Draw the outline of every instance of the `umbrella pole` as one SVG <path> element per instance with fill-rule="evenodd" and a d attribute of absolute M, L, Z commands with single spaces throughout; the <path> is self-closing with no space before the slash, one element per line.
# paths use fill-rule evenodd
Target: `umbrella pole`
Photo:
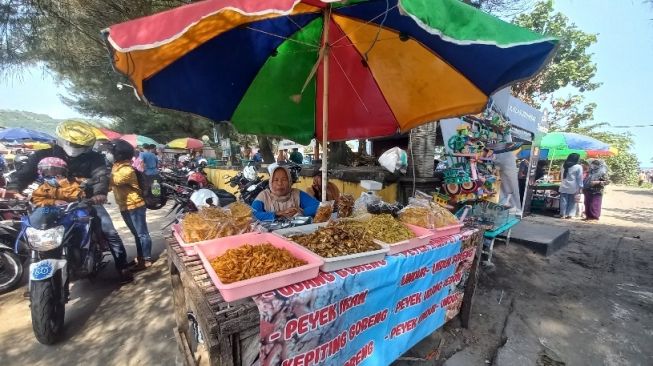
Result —
<path fill-rule="evenodd" d="M 324 203 L 327 199 L 327 178 L 328 140 L 328 119 L 329 115 L 328 111 L 329 89 L 329 81 L 328 77 L 329 71 L 329 48 L 328 44 L 329 30 L 330 6 L 327 6 L 324 12 L 324 28 L 323 51 L 323 83 L 322 118 L 322 132 L 323 130 L 322 143 L 323 156 L 322 163 L 322 195 L 321 199 Z"/>

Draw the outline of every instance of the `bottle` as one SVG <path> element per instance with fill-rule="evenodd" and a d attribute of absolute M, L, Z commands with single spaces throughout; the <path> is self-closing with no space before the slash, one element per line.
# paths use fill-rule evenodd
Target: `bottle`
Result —
<path fill-rule="evenodd" d="M 154 181 L 151 187 L 151 191 L 152 195 L 157 197 L 160 196 L 161 192 L 161 187 L 157 180 L 154 180 Z"/>

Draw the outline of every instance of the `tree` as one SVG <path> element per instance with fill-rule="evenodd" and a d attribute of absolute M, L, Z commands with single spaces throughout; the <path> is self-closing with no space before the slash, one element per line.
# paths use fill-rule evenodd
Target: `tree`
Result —
<path fill-rule="evenodd" d="M 597 69 L 596 63 L 592 59 L 593 54 L 588 50 L 591 45 L 597 42 L 597 35 L 584 32 L 580 29 L 563 14 L 559 12 L 555 13 L 552 0 L 547 0 L 536 4 L 532 12 L 519 15 L 514 19 L 514 23 L 539 33 L 557 37 L 559 41 L 558 50 L 550 64 L 535 77 L 531 79 L 513 86 L 512 91 L 515 96 L 539 108 L 543 101 L 550 100 L 554 92 L 566 87 L 572 87 L 581 93 L 598 88 L 601 84 L 594 81 Z"/>
<path fill-rule="evenodd" d="M 58 81 L 65 85 L 72 97 L 63 100 L 66 104 L 88 116 L 106 118 L 114 121 L 113 128 L 123 132 L 130 132 L 148 135 L 160 141 L 166 141 L 176 137 L 210 135 L 212 121 L 185 113 L 152 108 L 137 100 L 129 88 L 116 89 L 117 83 L 127 83 L 126 78 L 114 72 L 109 61 L 109 54 L 99 32 L 109 25 L 188 3 L 181 0 L 21 0 L 0 0 L 0 73 L 9 78 L 25 66 L 40 65 L 54 73 Z"/>

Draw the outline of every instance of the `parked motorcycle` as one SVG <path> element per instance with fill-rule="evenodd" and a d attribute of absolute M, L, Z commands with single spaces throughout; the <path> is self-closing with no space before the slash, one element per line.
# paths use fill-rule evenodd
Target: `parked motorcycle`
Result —
<path fill-rule="evenodd" d="M 19 286 L 24 270 L 24 264 L 29 255 L 22 241 L 17 241 L 20 229 L 20 216 L 28 212 L 29 204 L 24 201 L 8 200 L 0 200 L 0 215 L 4 219 L 0 221 L 0 294 L 10 291 Z"/>
<path fill-rule="evenodd" d="M 107 262 L 103 260 L 109 249 L 102 233 L 99 219 L 95 216 L 92 201 L 82 200 L 63 207 L 53 206 L 36 209 L 29 215 L 21 218 L 22 227 L 17 240 L 24 240 L 30 249 L 31 255 L 31 262 L 29 270 L 30 280 L 29 290 L 31 303 L 31 315 L 34 334 L 39 342 L 45 344 L 52 344 L 60 340 L 63 333 L 65 306 L 69 298 L 69 285 L 72 280 L 94 277 Z"/>

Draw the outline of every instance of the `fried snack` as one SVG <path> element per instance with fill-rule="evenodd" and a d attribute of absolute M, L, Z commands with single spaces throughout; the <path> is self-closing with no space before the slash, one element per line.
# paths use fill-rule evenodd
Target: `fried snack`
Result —
<path fill-rule="evenodd" d="M 181 221 L 182 235 L 186 243 L 192 243 L 245 233 L 252 231 L 252 212 L 250 207 L 243 203 L 234 203 L 226 208 L 214 207 L 205 207 L 195 213 L 188 213 Z"/>
<path fill-rule="evenodd" d="M 319 228 L 315 233 L 290 236 L 290 239 L 296 242 L 323 257 L 330 258 L 360 253 L 382 249 L 382 247 L 374 242 L 372 237 L 367 231 L 364 223 L 353 221 L 349 221 L 345 223 L 341 222 L 336 223 L 332 223 L 325 227 Z"/>
<path fill-rule="evenodd" d="M 182 235 L 186 243 L 192 243 L 211 239 L 215 238 L 218 232 L 218 228 L 214 222 L 208 221 L 199 213 L 187 213 L 181 222 Z"/>
<path fill-rule="evenodd" d="M 252 210 L 250 206 L 242 202 L 234 202 L 227 207 L 230 211 L 233 217 L 240 218 L 251 218 L 252 214 Z"/>
<path fill-rule="evenodd" d="M 328 221 L 331 217 L 333 210 L 334 201 L 327 201 L 329 202 L 324 202 L 320 203 L 320 204 L 313 220 L 314 223 L 320 223 Z"/>
<path fill-rule="evenodd" d="M 367 232 L 376 239 L 388 243 L 395 243 L 410 239 L 415 237 L 414 233 L 403 224 L 399 222 L 390 214 L 374 215 L 366 224 Z"/>
<path fill-rule="evenodd" d="M 423 207 L 409 206 L 400 211 L 399 216 L 400 221 L 417 226 L 425 228 L 433 228 L 433 225 L 430 208 Z"/>
<path fill-rule="evenodd" d="M 430 202 L 431 213 L 433 216 L 433 220 L 435 228 L 437 228 L 459 224 L 459 222 L 456 216 L 448 210 L 434 202 Z"/>
<path fill-rule="evenodd" d="M 343 218 L 352 216 L 354 204 L 355 201 L 353 196 L 348 194 L 344 194 L 339 197 L 337 205 L 338 217 Z"/>
<path fill-rule="evenodd" d="M 254 245 L 246 244 L 238 248 L 233 249 L 229 249 L 222 255 L 215 258 L 210 261 L 212 267 L 224 285 L 285 270 L 301 266 L 306 264 L 306 262 L 295 257 L 287 250 L 282 248 L 278 248 L 269 243 L 265 243 L 258 245 Z"/>

